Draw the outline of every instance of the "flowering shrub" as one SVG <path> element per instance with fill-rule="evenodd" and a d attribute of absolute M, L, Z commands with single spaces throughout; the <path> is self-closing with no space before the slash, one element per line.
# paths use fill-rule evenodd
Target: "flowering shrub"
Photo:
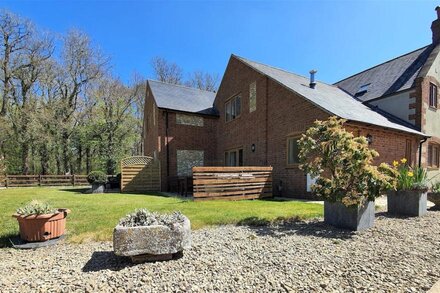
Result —
<path fill-rule="evenodd" d="M 412 167 L 407 164 L 407 160 L 404 158 L 399 161 L 394 161 L 393 166 L 396 172 L 397 186 L 396 185 L 397 190 L 424 190 L 424 191 L 428 190 L 427 178 L 427 174 L 426 170 L 417 166 L 416 167 Z"/>
<path fill-rule="evenodd" d="M 377 167 L 372 165 L 373 159 L 379 155 L 375 150 L 369 148 L 365 137 L 355 137 L 343 128 L 345 121 L 336 117 L 331 117 L 325 121 L 315 121 L 314 125 L 307 130 L 298 143 L 300 150 L 299 154 L 300 168 L 318 180 L 310 187 L 315 194 L 331 202 L 341 202 L 347 206 L 358 205 L 381 195 L 383 191 L 394 188 L 396 183 L 395 176 L 396 171 L 388 165 L 384 163 Z"/>

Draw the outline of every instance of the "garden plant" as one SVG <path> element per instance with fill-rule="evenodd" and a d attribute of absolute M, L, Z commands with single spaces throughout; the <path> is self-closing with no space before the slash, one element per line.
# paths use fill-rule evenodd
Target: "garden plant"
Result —
<path fill-rule="evenodd" d="M 405 157 L 399 161 L 394 161 L 393 166 L 396 176 L 397 184 L 395 189 L 388 192 L 387 201 L 388 212 L 400 216 L 421 216 L 427 214 L 427 192 L 429 188 L 428 183 L 426 170 L 424 168 L 417 166 L 411 166 Z"/>
<path fill-rule="evenodd" d="M 374 217 L 374 206 L 373 201 L 387 190 L 395 188 L 396 184 L 395 175 L 397 171 L 387 164 L 383 163 L 378 166 L 373 165 L 373 159 L 379 156 L 378 152 L 370 148 L 365 137 L 361 136 L 357 137 L 343 127 L 345 120 L 331 117 L 325 121 L 315 121 L 314 125 L 307 130 L 298 143 L 300 150 L 299 154 L 300 168 L 317 180 L 311 187 L 313 193 L 325 200 L 325 207 L 324 214 L 326 222 L 336 225 L 341 225 L 354 230 L 366 228 L 372 225 Z M 355 220 L 345 219 L 344 212 L 348 212 L 346 216 Z M 366 217 L 362 218 L 364 213 Z M 362 224 L 365 219 L 366 223 Z"/>
<path fill-rule="evenodd" d="M 106 174 L 101 171 L 93 171 L 88 174 L 87 178 L 88 182 L 92 185 L 91 193 L 103 193 L 105 189 L 105 184 L 107 183 L 108 179 Z"/>
<path fill-rule="evenodd" d="M 191 227 L 189 219 L 179 212 L 167 213 L 163 213 L 151 212 L 146 209 L 137 209 L 136 211 L 127 215 L 119 221 L 119 224 L 114 228 L 113 246 L 116 254 L 123 256 L 130 256 L 133 262 L 138 262 L 162 260 L 169 260 L 182 254 L 184 249 L 189 249 L 191 246 Z"/>
<path fill-rule="evenodd" d="M 57 238 L 64 234 L 65 230 L 66 217 L 70 210 L 66 209 L 58 209 L 54 208 L 47 203 L 34 200 L 26 204 L 16 210 L 16 214 L 13 215 L 17 220 L 19 224 L 20 236 L 22 239 L 28 242 L 34 242 L 45 241 L 50 239 Z"/>

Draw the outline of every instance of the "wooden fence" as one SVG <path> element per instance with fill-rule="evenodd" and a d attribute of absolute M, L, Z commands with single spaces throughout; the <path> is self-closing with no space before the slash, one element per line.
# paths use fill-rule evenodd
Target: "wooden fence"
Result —
<path fill-rule="evenodd" d="M 192 167 L 193 177 L 193 186 L 194 190 L 193 194 L 194 200 L 213 200 L 217 199 L 228 200 L 254 199 L 261 198 L 272 197 L 272 167 L 253 167 L 248 166 L 244 167 Z"/>
<path fill-rule="evenodd" d="M 87 179 L 87 175 L 0 175 L 0 187 L 24 187 L 47 186 L 82 186 L 89 185 Z"/>
<path fill-rule="evenodd" d="M 126 158 L 121 161 L 121 192 L 134 192 L 157 191 L 161 191 L 160 165 L 159 161 L 151 157 L 143 156 L 135 156 Z"/>

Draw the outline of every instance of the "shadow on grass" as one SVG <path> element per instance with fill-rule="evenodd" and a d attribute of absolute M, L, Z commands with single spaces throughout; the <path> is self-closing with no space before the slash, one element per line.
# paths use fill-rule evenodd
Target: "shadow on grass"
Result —
<path fill-rule="evenodd" d="M 241 220 L 236 225 L 247 226 L 260 236 L 268 236 L 278 238 L 294 235 L 311 236 L 339 240 L 343 240 L 352 238 L 355 232 L 349 230 L 341 229 L 326 224 L 321 220 L 303 221 L 297 217 L 289 218 L 279 217 L 273 221 L 269 221 L 258 217 L 252 217 Z"/>
<path fill-rule="evenodd" d="M 88 190 L 91 188 L 63 188 L 65 189 L 60 189 L 60 191 L 70 192 L 74 193 L 83 194 Z"/>
<path fill-rule="evenodd" d="M 19 237 L 19 234 L 17 233 L 9 233 L 0 237 L 0 248 L 12 247 L 10 240 L 9 240 L 10 238 Z"/>
<path fill-rule="evenodd" d="M 133 265 L 128 257 L 120 257 L 115 255 L 113 251 L 95 251 L 92 255 L 89 261 L 85 265 L 82 269 L 83 272 L 97 272 L 102 270 L 106 270 L 117 271 L 124 269 L 126 267 Z"/>

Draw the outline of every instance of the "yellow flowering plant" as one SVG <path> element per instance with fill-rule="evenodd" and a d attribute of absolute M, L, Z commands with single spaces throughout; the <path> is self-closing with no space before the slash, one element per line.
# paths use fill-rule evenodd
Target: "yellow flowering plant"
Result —
<path fill-rule="evenodd" d="M 356 137 L 342 126 L 346 121 L 333 116 L 325 121 L 315 121 L 314 125 L 308 129 L 298 142 L 300 168 L 318 180 L 310 187 L 315 194 L 331 202 L 341 202 L 347 206 L 359 205 L 372 200 L 379 196 L 385 191 L 396 187 L 396 170 L 384 162 L 378 166 L 372 165 L 374 158 L 379 156 L 378 152 L 369 148 L 366 138 L 362 136 Z"/>
<path fill-rule="evenodd" d="M 407 164 L 407 159 L 404 158 L 399 161 L 401 162 L 395 161 L 393 162 L 393 166 L 396 173 L 396 177 L 397 183 L 396 190 L 428 190 L 427 177 L 427 173 L 425 169 L 417 166 L 413 167 Z"/>

